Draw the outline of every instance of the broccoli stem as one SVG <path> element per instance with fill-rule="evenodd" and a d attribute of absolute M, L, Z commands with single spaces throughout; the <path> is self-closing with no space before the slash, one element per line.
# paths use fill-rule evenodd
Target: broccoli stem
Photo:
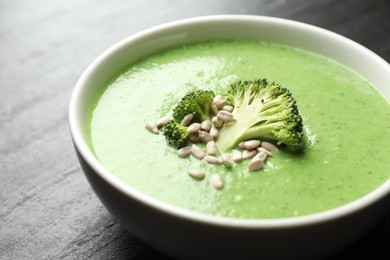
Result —
<path fill-rule="evenodd" d="M 238 121 L 232 122 L 224 125 L 224 127 L 219 130 L 219 137 L 217 140 L 217 145 L 220 150 L 224 152 L 235 147 L 239 142 L 253 138 L 259 135 L 258 133 L 253 131 L 247 131 L 253 124 L 253 122 L 258 122 L 258 116 L 254 106 L 246 105 L 248 103 L 242 102 L 232 113 L 234 118 L 239 118 Z M 247 115 L 239 117 L 238 114 Z M 264 126 L 264 128 L 268 128 L 268 126 Z"/>
<path fill-rule="evenodd" d="M 245 123 L 241 122 L 233 122 L 223 128 L 219 132 L 219 137 L 216 143 L 218 147 L 221 151 L 225 152 L 236 147 L 240 142 L 252 139 L 258 139 L 259 136 L 261 136 L 265 139 L 262 140 L 272 140 L 276 137 L 271 133 L 276 124 L 281 124 L 277 122 L 269 124 L 264 124 L 254 127 L 250 124 L 245 125 Z"/>
<path fill-rule="evenodd" d="M 282 101 L 278 99 L 268 102 L 259 104 L 258 102 L 254 103 L 248 102 L 249 97 L 245 96 L 240 104 L 233 111 L 233 117 L 237 119 L 237 121 L 224 125 L 219 131 L 219 137 L 217 141 L 217 145 L 220 150 L 225 152 L 237 146 L 238 143 L 244 141 L 252 139 L 258 139 L 260 135 L 263 140 L 272 141 L 278 141 L 273 133 L 273 130 L 284 124 L 279 121 L 280 115 L 285 112 L 281 111 L 279 106 Z"/>

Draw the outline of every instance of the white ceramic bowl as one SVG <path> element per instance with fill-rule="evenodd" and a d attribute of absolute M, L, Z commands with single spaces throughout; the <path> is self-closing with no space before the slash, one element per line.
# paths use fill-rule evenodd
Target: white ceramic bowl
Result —
<path fill-rule="evenodd" d="M 284 43 L 312 51 L 334 59 L 353 69 L 369 80 L 383 93 L 386 98 L 390 100 L 390 66 L 383 59 L 364 47 L 342 36 L 314 26 L 288 20 L 268 17 L 235 15 L 224 15 L 195 18 L 173 22 L 149 29 L 129 37 L 110 48 L 98 57 L 84 72 L 75 87 L 71 100 L 69 112 L 69 120 L 71 133 L 80 163 L 91 186 L 106 207 L 129 231 L 148 244 L 166 254 L 181 259 L 246 259 L 250 258 L 277 259 L 313 259 L 325 257 L 336 252 L 354 241 L 370 229 L 384 214 L 389 208 L 390 195 L 390 180 L 366 196 L 344 206 L 320 213 L 300 217 L 266 220 L 252 220 L 223 218 L 204 215 L 171 206 L 139 192 L 122 182 L 107 171 L 94 156 L 86 142 L 86 120 L 91 100 L 99 88 L 118 71 L 133 61 L 150 54 L 171 46 L 211 39 L 253 39 Z"/>

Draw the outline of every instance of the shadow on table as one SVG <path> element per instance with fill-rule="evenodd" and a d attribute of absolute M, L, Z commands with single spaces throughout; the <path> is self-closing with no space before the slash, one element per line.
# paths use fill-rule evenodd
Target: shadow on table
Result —
<path fill-rule="evenodd" d="M 101 238 L 103 240 L 107 239 L 110 240 L 106 248 L 99 253 L 99 258 L 103 259 L 136 260 L 148 260 L 152 259 L 161 260 L 169 260 L 172 259 L 159 252 L 137 239 L 134 235 L 130 233 L 123 227 L 117 223 L 111 222 L 108 229 L 110 229 L 106 236 Z"/>

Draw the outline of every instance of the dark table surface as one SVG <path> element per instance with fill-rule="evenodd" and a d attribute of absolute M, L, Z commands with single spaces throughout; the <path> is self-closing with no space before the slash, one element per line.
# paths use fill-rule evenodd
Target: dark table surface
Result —
<path fill-rule="evenodd" d="M 158 24 L 182 18 L 215 14 L 245 14 L 275 16 L 301 21 L 328 29 L 350 38 L 372 50 L 390 63 L 390 1 L 382 0 L 369 1 L 365 0 L 318 0 L 274 0 L 251 1 L 247 0 L 205 0 L 195 1 L 163 0 L 159 1 L 141 0 L 125 1 L 117 0 L 107 1 L 77 0 L 56 1 L 44 0 L 0 0 L 0 259 L 169 259 L 144 244 L 116 223 L 91 190 L 81 170 L 75 155 L 68 129 L 67 116 L 68 105 L 73 86 L 84 69 L 97 55 L 116 42 L 134 33 Z M 389 243 L 390 239 L 390 210 L 388 215 L 365 236 L 349 247 L 330 258 L 334 260 L 360 256 L 372 259 L 390 259 Z"/>

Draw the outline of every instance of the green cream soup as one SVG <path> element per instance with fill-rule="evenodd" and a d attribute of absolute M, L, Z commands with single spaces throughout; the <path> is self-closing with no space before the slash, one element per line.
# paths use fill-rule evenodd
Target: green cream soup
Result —
<path fill-rule="evenodd" d="M 91 107 L 88 135 L 91 147 L 101 164 L 122 181 L 142 192 L 172 205 L 197 212 L 218 216 L 241 218 L 277 218 L 303 215 L 331 209 L 360 198 L 388 180 L 390 176 L 390 104 L 367 80 L 342 65 L 325 57 L 300 49 L 272 43 L 252 41 L 213 41 L 173 48 L 156 54 L 126 68 L 104 86 Z M 268 158 L 262 170 L 254 172 L 247 171 L 249 160 L 234 164 L 232 168 L 208 164 L 193 157 L 182 159 L 177 157 L 175 149 L 168 146 L 163 136 L 150 134 L 144 127 L 147 122 L 156 120 L 169 114 L 173 106 L 190 90 L 209 89 L 219 92 L 237 80 L 250 80 L 262 77 L 278 83 L 293 93 L 303 119 L 306 141 L 304 153 L 279 152 Z M 188 168 L 201 168 L 206 174 L 205 178 L 199 181 L 187 176 Z M 224 186 L 220 191 L 211 186 L 211 175 L 218 172 L 223 178 Z"/>

